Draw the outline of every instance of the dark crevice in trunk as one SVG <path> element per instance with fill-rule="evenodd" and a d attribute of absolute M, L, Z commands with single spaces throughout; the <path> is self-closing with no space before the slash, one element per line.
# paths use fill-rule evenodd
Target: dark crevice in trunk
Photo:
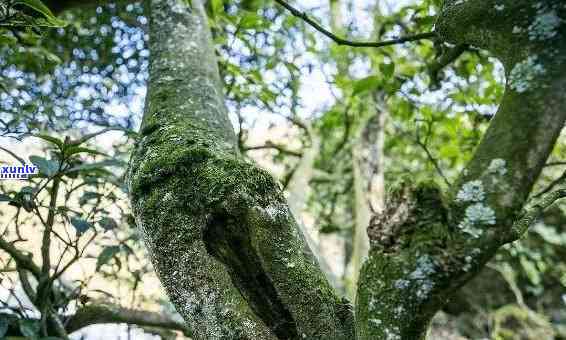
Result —
<path fill-rule="evenodd" d="M 254 252 L 254 248 L 251 244 L 247 226 L 231 217 L 225 215 L 213 216 L 204 233 L 204 240 L 209 253 L 224 264 L 230 275 L 233 283 L 238 289 L 253 311 L 276 335 L 280 339 L 299 339 L 296 324 L 290 312 L 280 299 L 274 286 L 270 279 L 263 270 L 259 256 Z"/>

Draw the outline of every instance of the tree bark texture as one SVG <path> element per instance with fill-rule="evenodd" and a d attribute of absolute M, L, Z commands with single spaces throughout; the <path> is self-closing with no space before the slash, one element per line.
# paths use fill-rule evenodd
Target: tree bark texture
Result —
<path fill-rule="evenodd" d="M 129 175 L 129 185 L 133 210 L 159 277 L 176 308 L 190 325 L 197 339 L 351 339 L 353 335 L 352 313 L 349 304 L 337 297 L 311 253 L 283 197 L 280 186 L 269 174 L 244 160 L 237 150 L 235 137 L 227 115 L 207 20 L 200 0 L 152 0 L 147 2 L 150 13 L 150 76 L 147 99 L 140 140 L 132 157 Z"/>
<path fill-rule="evenodd" d="M 506 94 L 497 113 L 470 163 L 450 192 L 442 192 L 435 184 L 408 183 L 392 192 L 381 214 L 373 217 L 368 230 L 370 249 L 368 261 L 362 267 L 358 283 L 355 326 L 349 303 L 337 297 L 311 253 L 283 197 L 280 187 L 268 173 L 243 159 L 238 152 L 235 137 L 227 115 L 212 42 L 201 0 L 150 0 L 150 81 L 140 139 L 132 156 L 129 173 L 129 186 L 134 215 L 149 250 L 152 262 L 169 296 L 198 339 L 424 339 L 429 322 L 451 293 L 474 276 L 499 247 L 520 237 L 525 226 L 519 222 L 523 206 L 563 126 L 566 116 L 566 10 L 563 1 L 493 0 L 449 0 L 444 3 L 436 25 L 438 40 L 454 44 L 467 44 L 489 51 L 505 64 L 507 79 Z"/>

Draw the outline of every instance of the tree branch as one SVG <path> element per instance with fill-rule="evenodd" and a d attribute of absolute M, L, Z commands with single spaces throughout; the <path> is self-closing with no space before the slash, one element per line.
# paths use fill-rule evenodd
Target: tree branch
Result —
<path fill-rule="evenodd" d="M 96 304 L 79 308 L 73 315 L 67 317 L 63 324 L 65 333 L 72 333 L 88 326 L 99 324 L 117 324 L 122 323 L 144 327 L 155 327 L 164 329 L 180 331 L 187 337 L 192 337 L 194 333 L 182 322 L 178 322 L 166 314 L 126 308 L 118 306 L 105 304 Z M 0 313 L 0 319 L 8 320 L 8 331 L 7 336 L 23 336 L 18 326 L 18 318 L 12 314 L 4 314 Z M 60 316 L 58 318 L 65 319 Z"/>
<path fill-rule="evenodd" d="M 353 41 L 342 38 L 336 35 L 323 27 L 305 13 L 299 10 L 283 0 L 274 0 L 279 4 L 286 9 L 293 15 L 301 19 L 309 25 L 332 40 L 339 45 L 343 45 L 355 47 L 382 47 L 399 44 L 407 42 L 416 41 L 425 39 L 430 40 L 434 40 L 436 37 L 436 33 L 432 32 L 422 33 L 390 40 L 373 42 L 369 41 Z"/>
<path fill-rule="evenodd" d="M 146 311 L 126 308 L 112 305 L 101 304 L 99 305 L 89 305 L 78 309 L 76 313 L 65 321 L 65 326 L 66 330 L 71 333 L 90 325 L 106 323 L 118 323 L 133 324 L 141 326 L 145 326 L 156 327 L 181 331 L 186 336 L 191 337 L 193 332 L 182 322 L 176 321 L 166 314 Z"/>
<path fill-rule="evenodd" d="M 553 148 L 566 120 L 566 76 L 566 60 L 555 57 L 566 52 L 566 35 L 563 22 L 552 37 L 533 39 L 528 29 L 512 35 L 514 29 L 536 21 L 539 14 L 530 1 L 501 0 L 500 5 L 503 10 L 493 10 L 492 3 L 484 0 L 445 1 L 434 29 L 442 42 L 457 45 L 470 45 L 489 51 L 503 63 L 507 77 L 505 93 L 498 110 L 470 161 L 446 197 L 436 185 L 428 183 L 405 185 L 392 191 L 383 213 L 375 216 L 368 229 L 371 245 L 370 257 L 362 269 L 356 304 L 356 335 L 362 338 L 388 338 L 391 334 L 400 339 L 424 339 L 431 319 L 444 304 L 447 297 L 473 277 L 494 255 L 501 246 L 517 239 L 540 214 L 556 200 L 566 196 L 566 188 L 547 195 L 520 215 L 523 207 Z M 554 0 L 547 3 L 565 15 L 560 1 Z"/>
<path fill-rule="evenodd" d="M 298 151 L 291 150 L 282 145 L 276 144 L 270 141 L 267 141 L 264 145 L 248 146 L 244 146 L 242 147 L 242 151 L 244 152 L 252 150 L 271 149 L 277 150 L 281 153 L 297 157 L 301 157 L 302 153 Z"/>
<path fill-rule="evenodd" d="M 561 188 L 557 190 L 544 195 L 534 203 L 525 208 L 522 213 L 520 218 L 514 223 L 512 228 L 514 236 L 513 238 L 517 239 L 521 237 L 530 227 L 542 214 L 543 212 L 558 200 L 566 197 L 566 188 Z"/>
<path fill-rule="evenodd" d="M 34 276 L 38 281 L 41 275 L 41 269 L 33 261 L 31 255 L 24 254 L 21 250 L 17 249 L 14 245 L 4 240 L 4 238 L 0 236 L 0 248 L 9 254 L 13 258 L 16 263 L 18 267 L 29 270 Z"/>
<path fill-rule="evenodd" d="M 446 67 L 454 62 L 465 52 L 469 49 L 469 45 L 465 44 L 460 44 L 453 47 L 449 47 L 443 46 L 444 47 L 441 55 L 431 63 L 428 67 L 428 72 L 431 79 L 431 84 L 433 88 L 439 88 L 440 82 L 439 75 L 442 70 Z"/>

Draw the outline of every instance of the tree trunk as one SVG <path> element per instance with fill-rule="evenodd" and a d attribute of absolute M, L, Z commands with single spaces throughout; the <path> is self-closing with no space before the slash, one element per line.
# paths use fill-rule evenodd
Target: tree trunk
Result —
<path fill-rule="evenodd" d="M 374 217 L 368 231 L 371 242 L 370 256 L 361 273 L 356 306 L 356 330 L 358 339 L 424 339 L 429 322 L 435 313 L 455 290 L 472 277 L 494 254 L 499 247 L 520 237 L 533 218 L 526 218 L 549 203 L 543 202 L 521 214 L 521 209 L 553 147 L 566 119 L 566 56 L 565 8 L 562 1 L 548 1 L 541 3 L 524 0 L 520 1 L 453 0 L 445 2 L 436 26 L 440 40 L 454 44 L 469 44 L 489 51 L 502 61 L 506 69 L 507 83 L 505 96 L 480 145 L 452 191 L 444 196 L 436 186 L 429 184 L 408 184 L 394 192 L 388 200 L 383 214 Z"/>
<path fill-rule="evenodd" d="M 306 124 L 311 143 L 303 152 L 298 164 L 286 188 L 288 193 L 287 201 L 290 210 L 296 220 L 301 232 L 305 236 L 306 244 L 312 252 L 333 288 L 338 289 L 342 289 L 341 284 L 332 269 L 323 253 L 324 241 L 324 236 L 320 235 L 313 227 L 308 228 L 302 220 L 302 216 L 307 205 L 308 197 L 310 193 L 310 183 L 314 174 L 316 157 L 320 154 L 321 142 L 320 138 L 308 123 Z"/>
<path fill-rule="evenodd" d="M 350 296 L 354 296 L 362 263 L 367 259 L 369 251 L 369 239 L 367 233 L 367 228 L 373 211 L 379 212 L 383 209 L 385 188 L 384 184 L 384 164 L 383 160 L 384 154 L 385 123 L 387 115 L 383 105 L 377 104 L 375 113 L 361 126 L 361 134 L 357 137 L 358 141 L 353 145 L 352 156 L 354 183 L 355 223 L 353 241 L 353 250 L 350 265 L 352 291 Z"/>
<path fill-rule="evenodd" d="M 148 2 L 150 14 L 150 75 L 147 98 L 140 140 L 132 157 L 129 174 L 129 185 L 133 211 L 158 275 L 173 303 L 199 339 L 350 339 L 354 336 L 350 305 L 336 296 L 312 255 L 304 250 L 309 248 L 284 200 L 280 187 L 269 174 L 244 160 L 239 154 L 234 133 L 228 119 L 206 16 L 200 0 L 152 0 Z"/>

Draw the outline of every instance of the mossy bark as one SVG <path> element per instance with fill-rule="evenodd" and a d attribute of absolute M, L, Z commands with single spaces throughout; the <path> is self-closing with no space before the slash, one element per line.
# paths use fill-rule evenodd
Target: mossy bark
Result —
<path fill-rule="evenodd" d="M 169 296 L 198 339 L 348 339 L 353 337 L 353 322 L 349 304 L 337 297 L 318 266 L 284 200 L 279 184 L 266 172 L 247 162 L 239 154 L 234 134 L 227 115 L 207 20 L 200 0 L 147 0 L 150 20 L 150 75 L 147 99 L 140 140 L 132 157 L 129 172 L 129 186 L 134 215 L 150 253 L 153 264 Z"/>
<path fill-rule="evenodd" d="M 445 1 L 436 26 L 439 40 L 455 44 L 468 44 L 490 51 L 504 63 L 508 78 L 507 91 L 498 112 L 470 163 L 451 192 L 443 193 L 434 185 L 408 183 L 392 192 L 382 214 L 374 217 L 368 231 L 371 242 L 370 255 L 360 274 L 357 297 L 355 335 L 349 304 L 337 297 L 319 268 L 285 202 L 279 186 L 269 174 L 244 160 L 239 154 L 224 103 L 212 42 L 201 0 L 151 0 L 146 2 L 150 12 L 150 81 L 140 140 L 132 157 L 129 174 L 129 187 L 134 213 L 157 272 L 171 299 L 198 339 L 423 339 L 430 320 L 452 292 L 472 277 L 500 246 L 519 237 L 522 231 L 515 228 L 519 213 L 554 144 L 566 118 L 566 9 L 561 1 L 463 0 Z M 470 184 L 482 194 L 464 190 Z"/>
<path fill-rule="evenodd" d="M 521 210 L 553 147 L 566 119 L 566 8 L 563 1 L 491 0 L 453 0 L 445 2 L 436 25 L 439 40 L 454 44 L 467 44 L 489 51 L 505 65 L 507 79 L 506 93 L 497 113 L 472 159 L 453 188 L 445 194 L 427 184 L 408 184 L 394 191 L 390 196 L 384 213 L 375 217 L 368 231 L 371 242 L 370 257 L 361 271 L 356 304 L 356 330 L 358 339 L 424 339 L 430 320 L 454 290 L 470 279 L 494 254 L 499 247 L 520 237 L 524 230 L 518 227 Z M 475 188 L 475 193 L 465 188 Z"/>

